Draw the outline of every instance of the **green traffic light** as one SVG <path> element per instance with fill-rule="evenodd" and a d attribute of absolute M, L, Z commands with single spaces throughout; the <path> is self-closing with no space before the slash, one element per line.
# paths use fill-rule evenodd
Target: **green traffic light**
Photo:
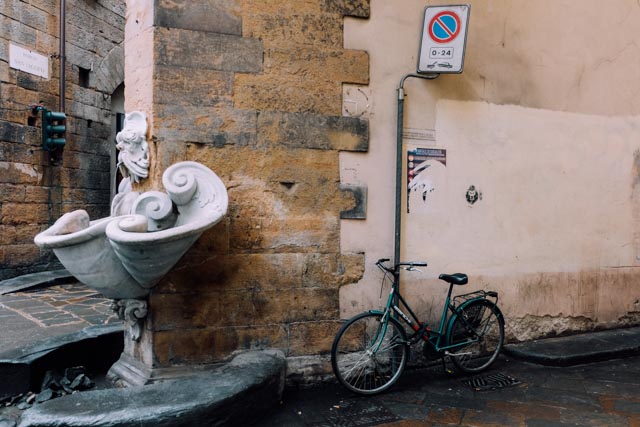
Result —
<path fill-rule="evenodd" d="M 61 112 L 48 111 L 48 110 L 42 107 L 42 141 L 43 149 L 48 151 L 60 147 L 64 147 L 66 141 L 64 137 L 66 130 L 66 117 L 65 113 Z"/>
<path fill-rule="evenodd" d="M 66 119 L 66 117 L 65 113 L 61 112 L 56 112 L 45 110 L 44 111 L 44 115 L 48 122 L 51 121 L 62 121 Z"/>

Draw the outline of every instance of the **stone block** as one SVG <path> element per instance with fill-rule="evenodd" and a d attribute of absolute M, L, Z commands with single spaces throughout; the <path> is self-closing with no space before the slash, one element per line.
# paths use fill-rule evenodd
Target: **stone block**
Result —
<path fill-rule="evenodd" d="M 329 353 L 322 355 L 298 356 L 295 357 L 291 356 L 287 356 L 287 385 L 294 387 L 304 387 L 313 386 L 322 383 L 335 382 L 335 377 L 332 371 L 331 360 Z"/>
<path fill-rule="evenodd" d="M 7 142 L 22 142 L 22 137 L 23 131 L 25 127 L 17 124 L 3 121 L 0 121 L 0 141 Z M 3 158 L 2 160 L 7 160 Z"/>
<path fill-rule="evenodd" d="M 17 79 L 16 83 L 18 87 L 23 88 L 29 90 L 38 90 L 39 77 L 37 77 L 28 73 L 18 71 L 17 74 Z"/>
<path fill-rule="evenodd" d="M 0 225 L 0 246 L 3 246 L 15 243 L 17 239 L 17 231 L 15 226 L 10 226 Z"/>
<path fill-rule="evenodd" d="M 364 254 L 311 254 L 307 256 L 302 279 L 302 285 L 306 287 L 333 287 L 337 288 L 345 284 L 354 283 L 362 278 L 364 271 Z"/>
<path fill-rule="evenodd" d="M 262 71 L 263 61 L 263 49 L 261 40 L 240 37 L 240 36 L 179 29 L 156 28 L 154 40 L 155 65 L 178 66 L 200 70 L 202 69 L 248 73 L 257 73 Z M 197 50 L 193 50 L 193 46 L 198 46 Z"/>
<path fill-rule="evenodd" d="M 33 244 L 16 244 L 14 245 L 10 245 L 6 247 L 6 251 L 4 263 L 5 265 L 18 266 L 27 266 L 34 263 L 40 259 L 40 251 L 38 247 Z"/>
<path fill-rule="evenodd" d="M 23 189 L 23 199 L 19 200 L 29 203 L 47 203 L 51 201 L 51 190 L 49 187 L 29 185 L 25 185 Z"/>
<path fill-rule="evenodd" d="M 321 322 L 304 322 L 294 323 L 290 325 L 289 346 L 287 356 L 292 356 L 313 355 L 327 353 L 331 351 L 333 340 L 342 323 L 339 321 L 323 321 Z"/>
<path fill-rule="evenodd" d="M 168 275 L 167 280 L 155 289 L 155 293 L 189 293 L 196 294 L 218 290 L 243 290 L 249 292 L 253 290 L 269 290 L 288 289 L 299 287 L 303 279 L 303 272 L 306 267 L 306 259 L 314 255 L 295 253 L 238 254 L 228 254 L 210 255 L 205 249 L 201 252 L 197 251 L 198 242 L 185 256 L 179 265 Z"/>
<path fill-rule="evenodd" d="M 287 329 L 281 325 L 270 325 L 268 326 L 254 326 L 246 328 L 214 328 L 162 331 L 154 333 L 154 357 L 156 366 L 161 367 L 179 364 L 192 363 L 198 364 L 219 362 L 227 358 L 233 352 L 239 349 L 286 348 L 287 344 Z"/>
<path fill-rule="evenodd" d="M 313 215 L 306 215 L 281 219 L 265 217 L 241 217 L 231 220 L 230 237 L 232 250 L 249 251 L 265 250 L 279 252 L 337 252 L 339 248 L 339 221 L 336 214 L 328 213 L 320 213 Z"/>
<path fill-rule="evenodd" d="M 301 321 L 313 321 L 334 319 L 338 317 L 338 293 L 336 289 L 304 288 L 273 290 L 263 290 L 257 287 L 251 290 L 229 291 L 223 290 L 201 294 L 160 294 L 152 296 L 149 304 L 153 319 L 153 329 L 157 331 L 164 330 L 229 326 L 242 326 L 265 325 Z M 257 276 L 255 281 L 261 280 Z"/>
<path fill-rule="evenodd" d="M 28 113 L 27 106 L 37 102 L 40 100 L 40 95 L 36 91 L 27 89 L 10 84 L 0 83 L 0 91 L 3 99 L 11 100 L 12 103 L 16 104 L 14 108 L 24 108 L 24 112 L 19 112 L 22 117 L 21 122 L 26 121 L 26 116 Z"/>
<path fill-rule="evenodd" d="M 370 14 L 370 0 L 325 0 L 325 6 L 328 11 L 336 12 L 343 16 L 348 16 L 362 18 L 368 18 Z"/>
<path fill-rule="evenodd" d="M 234 200 L 235 203 L 255 204 L 252 198 L 272 198 L 275 207 L 281 203 L 291 206 L 300 206 L 310 203 L 314 205 L 308 209 L 297 208 L 296 212 L 311 212 L 319 206 L 338 212 L 339 207 L 331 208 L 327 204 L 334 204 L 339 182 L 338 152 L 327 150 L 309 150 L 301 148 L 288 149 L 285 144 L 279 144 L 275 136 L 263 136 L 263 142 L 268 137 L 274 143 L 241 147 L 227 146 L 221 148 L 192 144 L 187 144 L 187 157 L 193 158 L 210 167 L 221 177 L 229 189 L 229 196 L 244 200 Z M 335 182 L 335 186 L 319 189 L 318 185 Z M 324 196 L 329 203 L 321 203 L 313 200 Z M 268 149 L 269 156 L 262 155 Z M 277 133 L 280 130 L 274 127 Z"/>
<path fill-rule="evenodd" d="M 72 121 L 74 117 L 77 117 L 105 124 L 109 124 L 111 119 L 110 111 L 108 110 L 74 101 L 70 100 L 66 101 L 67 109 L 67 122 Z"/>
<path fill-rule="evenodd" d="M 317 81 L 309 80 L 299 76 L 238 74 L 235 79 L 234 86 L 234 107 L 242 109 L 252 109 L 264 112 L 273 111 L 279 111 L 295 113 L 302 112 L 308 112 L 316 114 L 337 115 L 341 113 L 341 83 L 334 81 Z"/>
<path fill-rule="evenodd" d="M 30 164 L 14 163 L 0 162 L 0 183 L 19 184 L 27 184 L 36 185 L 42 181 L 42 172 L 40 167 Z"/>
<path fill-rule="evenodd" d="M 112 45 L 121 43 L 124 39 L 124 18 L 118 14 L 104 8 L 100 8 L 100 11 L 93 11 L 82 6 L 69 8 L 66 12 L 68 25 L 67 26 L 68 31 L 73 31 L 72 28 L 82 28 L 90 30 L 93 35 L 92 40 L 103 39 Z M 82 47 L 81 41 L 74 38 L 73 42 Z M 93 47 L 89 46 L 88 50 L 96 51 L 97 46 L 95 44 Z"/>
<path fill-rule="evenodd" d="M 28 165 L 37 165 L 41 163 L 42 157 L 42 151 L 38 149 L 41 147 L 29 144 L 25 144 L 12 142 L 0 142 L 0 151 L 3 155 L 2 161 L 13 163 L 20 163 Z M 23 134 L 19 137 L 22 139 L 28 136 Z"/>
<path fill-rule="evenodd" d="M 301 45 L 294 48 L 290 46 L 272 46 L 265 49 L 264 73 L 274 75 L 285 75 L 295 77 L 300 77 L 313 83 L 322 82 L 338 82 L 358 84 L 369 84 L 369 58 L 367 52 L 358 50 L 335 49 Z"/>
<path fill-rule="evenodd" d="M 247 37 L 264 40 L 270 45 L 312 45 L 339 48 L 343 48 L 343 18 L 335 13 L 320 12 L 318 2 L 297 2 L 285 1 L 269 4 L 261 3 L 251 4 L 251 10 L 243 14 L 243 34 Z"/>
<path fill-rule="evenodd" d="M 290 148 L 308 148 L 322 150 L 330 150 L 368 152 L 368 136 L 369 132 L 368 121 L 359 118 L 335 116 L 328 117 L 323 115 L 298 113 L 287 113 L 266 111 L 260 113 L 258 117 L 258 145 L 278 145 Z"/>
<path fill-rule="evenodd" d="M 7 184 L 2 184 L 0 187 L 0 203 L 7 202 L 25 202 L 25 185 L 17 184 L 19 185 Z"/>
<path fill-rule="evenodd" d="M 220 71 L 203 69 L 196 72 L 192 69 L 181 67 L 157 66 L 154 75 L 154 101 L 159 104 L 184 105 L 191 105 L 199 107 L 213 107 L 217 106 L 224 107 L 231 107 L 233 103 L 232 97 L 233 93 L 233 73 L 226 71 Z"/>
<path fill-rule="evenodd" d="M 73 151 L 67 146 L 63 154 L 64 166 L 68 168 L 96 171 L 99 172 L 110 172 L 110 156 L 105 156 L 94 153 L 88 153 L 77 151 Z"/>
<path fill-rule="evenodd" d="M 60 171 L 60 184 L 64 187 L 95 189 L 104 189 L 108 191 L 110 187 L 110 173 L 98 171 L 89 170 L 71 169 L 65 168 Z"/>
<path fill-rule="evenodd" d="M 49 222 L 49 209 L 47 204 L 27 203 L 3 203 L 0 209 L 0 223 L 7 225 L 30 224 L 41 224 Z"/>
<path fill-rule="evenodd" d="M 223 34 L 242 35 L 242 20 L 239 14 L 239 6 L 237 1 L 233 0 L 192 0 L 188 2 L 177 2 L 170 0 L 160 0 L 156 3 L 155 12 L 155 26 L 160 27 L 175 28 L 210 32 Z"/>
<path fill-rule="evenodd" d="M 41 231 L 41 226 L 36 224 L 24 224 L 10 227 L 13 228 L 13 233 L 9 233 L 11 241 L 10 244 L 32 245 L 34 236 Z M 9 227 L 5 227 L 7 233 Z"/>
<path fill-rule="evenodd" d="M 83 8 L 88 13 L 98 18 L 108 24 L 118 29 L 124 29 L 126 12 L 127 8 L 126 1 L 122 0 L 102 0 L 98 3 L 87 2 L 79 4 L 77 7 Z"/>
<path fill-rule="evenodd" d="M 13 84 L 16 83 L 16 75 L 15 70 L 12 70 L 9 66 L 8 62 L 0 61 L 0 82 L 11 83 Z"/>
<path fill-rule="evenodd" d="M 34 156 L 35 152 L 34 148 L 40 147 L 41 141 L 40 126 L 24 126 L 20 124 L 0 121 L 0 145 L 3 155 L 2 161 L 11 161 L 23 163 L 33 163 L 33 159 L 40 157 Z M 30 115 L 26 112 L 20 114 L 24 117 Z"/>
<path fill-rule="evenodd" d="M 175 144 L 189 142 L 210 145 L 216 147 L 221 147 L 226 145 L 243 146 L 255 144 L 256 136 L 256 126 L 257 114 L 252 111 L 235 110 L 227 108 L 172 105 L 157 105 L 154 114 L 154 135 L 158 140 L 165 141 Z M 217 170 L 214 165 L 213 170 Z"/>
<path fill-rule="evenodd" d="M 39 32 L 37 33 L 35 49 L 39 52 L 51 52 L 55 51 L 59 43 L 57 37 L 58 31 L 57 29 L 58 21 L 57 17 L 50 17 L 47 24 L 47 33 L 43 32 Z M 55 28 L 52 34 L 48 28 Z M 50 77 L 53 78 L 52 74 Z"/>
<path fill-rule="evenodd" d="M 10 34 L 11 42 L 26 47 L 35 45 L 37 30 L 23 25 L 19 22 L 1 14 L 0 15 L 0 26 L 3 30 L 3 34 Z"/>
<path fill-rule="evenodd" d="M 64 188 L 62 190 L 62 202 L 66 204 L 74 204 L 81 205 L 84 203 L 92 205 L 102 205 L 108 207 L 110 204 L 110 195 L 109 191 L 103 190 L 70 189 Z"/>

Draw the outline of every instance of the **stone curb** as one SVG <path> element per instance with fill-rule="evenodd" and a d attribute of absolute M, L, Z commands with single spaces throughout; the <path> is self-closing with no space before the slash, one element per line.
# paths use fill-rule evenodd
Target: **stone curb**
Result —
<path fill-rule="evenodd" d="M 0 282 L 0 295 L 2 295 L 27 289 L 39 286 L 70 283 L 76 281 L 77 281 L 67 270 L 63 269 L 62 270 L 48 271 L 24 275 L 1 281 Z"/>
<path fill-rule="evenodd" d="M 609 330 L 562 337 L 551 338 L 504 346 L 503 353 L 523 361 L 549 366 L 565 367 L 626 357 L 640 355 L 640 327 L 633 328 Z"/>
<path fill-rule="evenodd" d="M 34 406 L 23 413 L 18 427 L 76 427 L 81 426 L 108 427 L 170 427 L 216 425 L 246 425 L 258 420 L 280 401 L 283 389 L 286 364 L 284 354 L 278 351 L 243 352 L 230 362 L 207 373 L 198 373 L 192 377 L 137 387 L 80 392 L 62 397 Z"/>

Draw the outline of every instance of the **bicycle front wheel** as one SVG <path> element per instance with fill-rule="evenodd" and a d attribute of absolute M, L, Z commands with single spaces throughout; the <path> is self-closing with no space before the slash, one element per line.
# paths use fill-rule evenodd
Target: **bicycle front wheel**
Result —
<path fill-rule="evenodd" d="M 389 317 L 386 323 L 382 321 L 383 315 L 379 313 L 371 313 L 367 312 L 356 316 L 345 323 L 337 334 L 332 347 L 331 356 L 333 372 L 340 383 L 348 389 L 356 393 L 368 395 L 379 393 L 387 389 L 396 382 L 405 367 L 409 354 L 405 330 L 396 319 Z"/>
<path fill-rule="evenodd" d="M 500 311 L 492 302 L 483 299 L 472 302 L 462 308 L 459 314 L 454 320 L 448 335 L 448 346 L 456 346 L 448 350 L 454 365 L 461 370 L 468 373 L 476 373 L 487 369 L 497 358 L 502 348 L 504 340 L 504 320 Z"/>

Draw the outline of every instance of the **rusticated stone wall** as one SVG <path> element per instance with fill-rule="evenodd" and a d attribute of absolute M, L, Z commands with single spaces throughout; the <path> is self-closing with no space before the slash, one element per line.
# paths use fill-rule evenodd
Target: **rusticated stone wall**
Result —
<path fill-rule="evenodd" d="M 158 188 L 162 171 L 174 162 L 185 159 L 199 161 L 214 170 L 226 184 L 230 196 L 229 213 L 224 222 L 205 233 L 149 298 L 150 313 L 141 343 L 127 350 L 153 369 L 220 361 L 237 349 L 283 348 L 288 357 L 327 354 L 338 326 L 340 285 L 356 282 L 363 273 L 364 253 L 342 253 L 340 246 L 340 213 L 353 207 L 354 197 L 340 191 L 339 156 L 340 151 L 366 152 L 368 148 L 368 121 L 342 116 L 342 83 L 368 84 L 368 53 L 343 49 L 343 22 L 345 16 L 368 17 L 369 1 L 327 0 L 202 0 L 180 3 L 158 0 L 152 14 L 146 6 L 129 11 L 126 62 L 139 82 L 151 81 L 149 87 L 134 89 L 127 79 L 127 108 L 149 108 L 151 120 L 152 177 L 144 186 Z M 137 59 L 135 53 L 152 44 L 153 58 Z"/>
<path fill-rule="evenodd" d="M 108 216 L 110 196 L 110 157 L 114 144 L 111 140 L 111 94 L 124 80 L 124 59 L 122 43 L 124 38 L 125 7 L 124 0 L 103 0 L 99 2 L 76 0 L 67 1 L 66 87 L 67 141 L 62 153 L 51 153 L 41 150 L 41 117 L 32 116 L 28 106 L 38 103 L 53 111 L 59 111 L 59 22 L 59 2 L 51 0 L 1 0 L 0 5 L 0 280 L 60 266 L 51 252 L 38 249 L 33 242 L 33 237 L 51 224 L 63 213 L 81 208 L 86 209 L 92 218 Z M 11 44 L 36 52 L 49 58 L 49 75 L 47 79 L 9 67 L 9 50 Z"/>

